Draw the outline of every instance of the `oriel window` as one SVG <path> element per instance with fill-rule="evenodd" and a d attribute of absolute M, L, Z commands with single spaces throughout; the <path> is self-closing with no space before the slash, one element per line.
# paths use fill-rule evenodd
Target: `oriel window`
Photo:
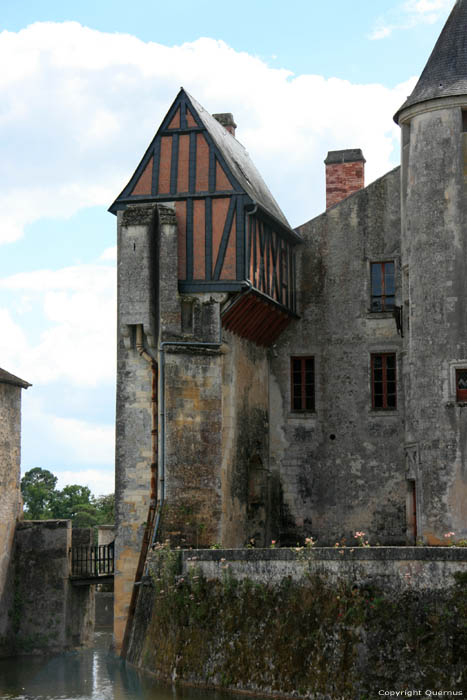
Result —
<path fill-rule="evenodd" d="M 371 374 L 372 396 L 372 408 L 378 410 L 393 410 L 397 408 L 396 366 L 396 353 L 386 353 L 382 354 L 371 354 Z"/>
<path fill-rule="evenodd" d="M 315 366 L 313 357 L 291 357 L 291 410 L 295 412 L 315 411 Z"/>
<path fill-rule="evenodd" d="M 394 261 L 387 261 L 385 262 L 377 262 L 371 263 L 371 312 L 393 311 L 395 303 L 395 266 Z"/>

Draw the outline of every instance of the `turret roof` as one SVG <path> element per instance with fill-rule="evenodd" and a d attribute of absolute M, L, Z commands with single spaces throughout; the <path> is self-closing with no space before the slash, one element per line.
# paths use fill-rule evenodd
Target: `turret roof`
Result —
<path fill-rule="evenodd" d="M 457 0 L 422 73 L 412 93 L 393 117 L 397 124 L 401 112 L 412 105 L 429 100 L 460 95 L 467 95 L 467 0 Z"/>

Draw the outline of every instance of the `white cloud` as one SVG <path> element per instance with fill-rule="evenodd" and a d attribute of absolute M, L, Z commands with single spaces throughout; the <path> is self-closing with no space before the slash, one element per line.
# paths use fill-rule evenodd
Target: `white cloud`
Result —
<path fill-rule="evenodd" d="M 13 292 L 17 295 L 18 307 L 12 309 L 0 308 L 0 364 L 37 385 L 60 380 L 75 385 L 92 387 L 102 382 L 113 383 L 115 374 L 115 361 L 116 277 L 115 268 L 107 265 L 89 264 L 69 267 L 54 271 L 44 270 L 17 274 L 0 280 L 0 290 Z M 40 332 L 30 340 L 13 316 L 16 309 L 20 314 L 32 311 L 43 314 L 44 320 Z"/>
<path fill-rule="evenodd" d="M 433 24 L 450 11 L 457 0 L 407 0 L 404 3 L 380 18 L 375 28 L 368 38 L 373 40 L 377 40 L 385 38 L 391 35 L 394 31 L 410 29 L 420 24 Z"/>
<path fill-rule="evenodd" d="M 116 262 L 117 258 L 117 247 L 115 246 L 111 246 L 113 247 L 106 248 L 100 256 L 99 260 L 105 261 L 109 261 Z"/>
<path fill-rule="evenodd" d="M 58 477 L 57 488 L 62 489 L 67 485 L 73 485 L 77 484 L 89 487 L 93 495 L 97 496 L 109 494 L 115 492 L 114 473 L 109 471 L 90 469 L 85 469 L 81 470 L 72 470 L 54 471 L 55 475 Z"/>
<path fill-rule="evenodd" d="M 362 147 L 366 157 L 369 180 L 382 174 L 393 166 L 398 154 L 398 130 L 391 117 L 406 97 L 406 86 L 389 89 L 381 85 L 354 85 L 345 81 L 313 75 L 295 76 L 287 70 L 270 68 L 262 59 L 234 50 L 222 41 L 204 38 L 172 48 L 123 34 L 110 34 L 88 29 L 75 22 L 56 23 L 46 22 L 32 25 L 16 33 L 0 32 L 0 62 L 5 67 L 0 76 L 0 126 L 5 146 L 0 168 L 0 206 L 2 213 L 0 244 L 20 238 L 25 225 L 42 217 L 67 217 L 88 206 L 108 206 L 126 184 L 181 84 L 212 112 L 232 111 L 239 125 L 238 136 L 247 148 L 294 226 L 319 212 L 324 206 L 324 182 L 323 161 L 329 148 Z"/>
<path fill-rule="evenodd" d="M 73 418 L 65 418 L 54 416 L 49 416 L 49 428 L 52 439 L 59 445 L 63 445 L 73 453 L 73 461 L 82 465 L 93 464 L 111 464 L 114 460 L 115 431 L 113 426 L 95 424 Z"/>

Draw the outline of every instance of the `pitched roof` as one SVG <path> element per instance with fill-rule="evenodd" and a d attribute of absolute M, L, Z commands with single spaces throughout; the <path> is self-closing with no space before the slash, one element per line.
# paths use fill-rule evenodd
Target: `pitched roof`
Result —
<path fill-rule="evenodd" d="M 31 384 L 24 380 L 23 380 L 16 376 L 0 368 L 0 383 L 4 383 L 13 385 L 18 386 L 22 388 L 27 389 Z"/>
<path fill-rule="evenodd" d="M 291 228 L 286 218 L 243 145 L 232 135 L 188 93 L 185 93 L 198 113 L 208 132 L 223 155 L 230 169 L 242 188 L 266 211 L 288 228 Z"/>
<path fill-rule="evenodd" d="M 155 143 L 159 136 L 167 127 L 175 108 L 180 101 L 186 101 L 194 114 L 199 125 L 204 127 L 222 156 L 233 176 L 242 190 L 262 209 L 276 220 L 297 237 L 283 213 L 243 145 L 228 131 L 187 92 L 182 87 L 164 119 L 140 164 L 128 184 L 109 209 L 113 213 L 131 201 L 131 192 L 135 183 L 152 155 Z M 170 200 L 170 195 L 153 195 L 144 196 L 144 201 L 165 200 Z"/>
<path fill-rule="evenodd" d="M 422 73 L 412 93 L 393 117 L 397 124 L 401 112 L 412 105 L 429 100 L 467 94 L 467 0 L 457 0 Z"/>

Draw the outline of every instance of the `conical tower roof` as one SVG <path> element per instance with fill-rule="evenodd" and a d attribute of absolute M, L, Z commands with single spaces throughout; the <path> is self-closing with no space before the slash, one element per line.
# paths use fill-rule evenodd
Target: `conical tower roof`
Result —
<path fill-rule="evenodd" d="M 455 5 L 448 19 L 413 92 L 394 116 L 394 120 L 398 123 L 401 112 L 412 105 L 429 100 L 467 94 L 467 0 L 457 0 Z"/>

